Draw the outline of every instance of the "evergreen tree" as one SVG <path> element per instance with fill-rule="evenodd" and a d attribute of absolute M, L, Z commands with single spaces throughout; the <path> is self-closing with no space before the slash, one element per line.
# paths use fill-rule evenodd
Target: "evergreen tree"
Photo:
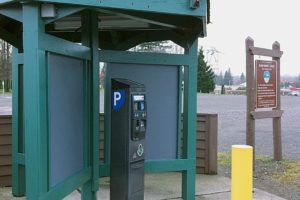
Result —
<path fill-rule="evenodd" d="M 215 84 L 218 85 L 222 85 L 223 83 L 223 79 L 224 79 L 222 71 L 221 71 L 219 75 L 215 75 Z"/>
<path fill-rule="evenodd" d="M 244 73 L 242 72 L 241 76 L 240 77 L 240 83 L 244 83 L 246 80 Z"/>
<path fill-rule="evenodd" d="M 211 68 L 204 59 L 204 53 L 202 48 L 201 48 L 198 55 L 198 71 L 197 78 L 198 76 L 197 85 L 197 90 L 198 92 L 207 93 L 214 91 L 215 87 L 215 83 L 214 80 L 215 76 L 214 73 Z"/>
<path fill-rule="evenodd" d="M 229 69 L 225 71 L 224 78 L 224 84 L 227 85 L 232 85 L 233 83 L 233 79 L 230 68 Z"/>
<path fill-rule="evenodd" d="M 283 87 L 284 88 L 288 88 L 291 83 L 289 81 L 285 81 Z M 300 79 L 299 80 L 300 82 Z M 300 86 L 300 85 L 299 84 L 299 86 Z"/>
<path fill-rule="evenodd" d="M 226 69 L 224 76 L 224 80 L 223 78 L 224 85 L 229 85 L 229 81 L 230 82 L 228 78 L 229 76 L 228 77 L 228 72 Z"/>
<path fill-rule="evenodd" d="M 295 86 L 298 88 L 300 88 L 300 76 L 299 74 L 295 82 Z"/>
<path fill-rule="evenodd" d="M 11 75 L 12 71 L 11 52 L 12 50 L 11 45 L 10 45 L 6 42 L 2 40 L 0 40 L 0 83 L 2 87 L 2 81 L 4 81 L 5 85 L 5 91 L 8 92 L 11 87 Z"/>

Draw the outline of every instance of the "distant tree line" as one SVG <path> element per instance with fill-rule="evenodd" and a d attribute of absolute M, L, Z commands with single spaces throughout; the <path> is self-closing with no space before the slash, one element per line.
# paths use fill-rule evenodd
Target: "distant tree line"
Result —
<path fill-rule="evenodd" d="M 227 71 L 226 69 L 224 76 L 222 70 L 219 75 L 216 75 L 215 79 L 215 83 L 218 85 L 233 85 L 233 76 L 232 76 L 230 68 Z"/>
<path fill-rule="evenodd" d="M 246 78 L 243 72 L 242 72 L 240 76 L 240 80 L 239 78 L 240 84 L 242 83 L 245 83 L 246 82 Z"/>
<path fill-rule="evenodd" d="M 298 75 L 297 79 L 296 77 L 295 86 L 298 88 L 300 88 L 300 75 Z"/>
<path fill-rule="evenodd" d="M 300 88 L 300 75 L 298 75 L 298 76 L 293 79 L 295 80 L 286 81 L 282 81 L 280 86 L 282 87 L 280 88 L 287 88 L 291 86 L 294 87 Z"/>
<path fill-rule="evenodd" d="M 239 77 L 233 77 L 230 67 L 227 71 L 226 69 L 224 76 L 222 71 L 217 75 L 215 77 L 215 81 L 216 85 L 225 85 L 229 86 L 232 85 L 241 84 L 246 82 L 246 78 L 244 72 L 243 74 L 243 71 Z"/>
<path fill-rule="evenodd" d="M 0 86 L 2 90 L 2 81 L 4 81 L 5 86 L 4 88 L 6 92 L 10 92 L 9 91 L 11 88 L 11 84 L 12 76 L 11 78 L 12 72 L 12 49 L 11 45 L 6 42 L 2 40 L 0 40 Z"/>

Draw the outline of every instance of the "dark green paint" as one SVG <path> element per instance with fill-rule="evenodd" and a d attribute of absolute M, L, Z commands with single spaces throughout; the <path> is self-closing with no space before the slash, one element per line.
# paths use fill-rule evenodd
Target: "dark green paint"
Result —
<path fill-rule="evenodd" d="M 89 63 L 89 68 L 87 69 L 88 99 L 88 124 L 89 128 L 88 132 L 89 137 L 88 146 L 88 163 L 92 168 L 92 178 L 88 182 L 83 185 L 82 199 L 96 199 L 96 193 L 99 187 L 98 179 L 99 177 L 99 113 L 99 70 L 98 47 L 98 32 L 97 28 L 98 24 L 98 19 L 96 13 L 89 11 L 85 11 L 82 16 L 82 21 L 87 22 L 83 24 L 82 31 L 82 43 L 85 45 L 90 47 L 91 51 L 91 60 Z"/>
<path fill-rule="evenodd" d="M 116 51 L 103 50 L 99 51 L 99 53 L 100 58 L 101 62 L 113 62 L 117 63 L 136 64 L 143 64 L 164 65 L 187 65 L 190 61 L 189 62 L 190 57 L 187 55 L 175 54 L 153 53 L 138 52 L 122 51 Z"/>
<path fill-rule="evenodd" d="M 179 76 L 178 83 L 178 110 L 177 127 L 177 158 L 180 159 L 181 159 L 181 149 L 182 131 L 182 103 L 183 85 L 183 66 L 179 66 L 178 71 L 178 78 Z"/>
<path fill-rule="evenodd" d="M 44 33 L 40 35 L 40 41 L 39 48 L 46 51 L 53 52 L 66 56 L 68 56 L 82 59 L 86 60 L 90 60 L 91 59 L 91 55 L 90 48 L 65 40 Z"/>
<path fill-rule="evenodd" d="M 197 85 L 197 60 L 198 40 L 195 40 L 191 47 L 189 49 L 185 49 L 185 53 L 190 56 L 190 61 L 189 65 L 184 67 L 184 98 L 183 129 L 184 133 L 183 134 L 183 159 L 191 159 L 196 160 L 196 112 L 197 108 L 196 105 L 197 93 L 196 89 Z M 183 171 L 182 178 L 182 197 L 185 199 L 194 199 L 195 193 L 195 179 L 196 165 L 193 167 Z"/>
<path fill-rule="evenodd" d="M 22 7 L 19 5 L 7 5 L 0 8 L 0 14 L 15 20 L 19 22 L 22 22 Z"/>
<path fill-rule="evenodd" d="M 40 200 L 48 200 L 61 199 L 71 193 L 78 188 L 78 185 L 82 185 L 87 182 L 91 179 L 91 169 L 89 168 L 87 168 L 68 178 L 68 179 L 61 183 L 57 185 L 53 188 L 47 193 L 41 197 L 40 196 Z"/>
<path fill-rule="evenodd" d="M 181 172 L 187 169 L 192 168 L 196 165 L 195 160 L 196 159 L 187 160 L 189 159 L 179 159 L 175 160 L 150 160 L 145 162 L 145 173 L 153 173 L 172 172 Z M 110 165 L 106 164 L 99 166 L 100 177 L 102 177 L 109 176 L 110 172 Z"/>
<path fill-rule="evenodd" d="M 25 196 L 25 169 L 24 167 L 25 163 L 25 159 L 24 155 L 19 152 L 24 152 L 24 148 L 23 141 L 24 143 L 23 118 L 23 76 L 22 69 L 23 59 L 21 59 L 18 53 L 18 49 L 13 48 L 13 61 L 12 65 L 13 87 L 13 107 L 12 111 L 13 117 L 12 121 L 13 125 L 12 144 L 13 151 L 12 156 L 12 169 L 13 173 L 12 180 L 13 188 L 12 192 L 14 196 Z"/>
<path fill-rule="evenodd" d="M 121 1 L 117 0 L 101 0 L 103 1 L 95 0 L 52 0 L 49 2 L 59 3 L 73 4 L 78 5 L 90 6 L 95 7 L 112 8 L 128 10 L 136 10 L 144 12 L 163 13 L 182 15 L 197 16 L 201 17 L 206 15 L 206 0 L 200 0 L 201 7 L 197 9 L 190 9 L 189 4 L 189 0 L 166 0 L 162 1 L 152 0 L 125 0 Z M 38 0 L 41 2 L 48 2 L 50 0 Z"/>
<path fill-rule="evenodd" d="M 64 0 L 16 1 L 0 0 L 0 12 L 4 17 L 6 22 L 15 26 L 16 30 L 9 30 L 0 25 L 0 37 L 25 52 L 19 54 L 14 50 L 13 76 L 14 82 L 13 101 L 13 193 L 17 196 L 25 195 L 25 180 L 26 182 L 26 197 L 30 200 L 42 199 L 47 200 L 63 198 L 77 188 L 82 186 L 82 199 L 86 200 L 95 199 L 95 194 L 99 187 L 98 182 L 98 176 L 109 176 L 110 152 L 110 119 L 109 104 L 105 104 L 105 162 L 99 166 L 99 75 L 99 61 L 135 64 L 170 65 L 178 66 L 179 79 L 178 86 L 179 93 L 178 116 L 178 131 L 177 160 L 152 160 L 146 162 L 145 171 L 149 173 L 178 171 L 182 173 L 182 197 L 186 200 L 194 199 L 195 191 L 196 141 L 196 112 L 197 36 L 206 36 L 206 0 L 200 0 L 200 9 L 189 9 L 189 0 L 168 0 L 164 1 L 150 0 L 126 0 L 122 1 L 114 0 Z M 47 73 L 47 52 L 78 58 L 85 61 L 84 91 L 85 95 L 84 105 L 85 123 L 85 150 L 84 154 L 85 168 L 81 171 L 52 188 L 49 187 L 49 137 L 48 117 L 50 112 L 47 91 L 48 86 Z M 98 11 L 149 23 L 151 30 L 138 31 L 134 30 L 98 31 Z M 124 51 L 144 42 L 170 39 L 186 49 L 185 55 L 128 52 Z M 82 26 L 78 31 L 72 33 L 68 32 L 56 33 L 51 35 L 43 30 L 51 23 L 77 12 L 81 12 L 83 21 Z M 59 3 L 57 17 L 50 19 L 41 19 L 39 2 Z M 105 101 L 110 101 L 110 80 L 106 80 Z M 184 132 L 182 154 L 180 148 L 181 126 Z M 181 115 L 182 105 L 182 79 L 184 82 L 183 115 Z M 181 74 L 184 65 L 185 74 Z M 181 125 L 181 116 L 183 116 L 183 122 Z M 104 50 L 99 51 L 99 47 Z M 109 73 L 109 68 L 105 71 Z"/>

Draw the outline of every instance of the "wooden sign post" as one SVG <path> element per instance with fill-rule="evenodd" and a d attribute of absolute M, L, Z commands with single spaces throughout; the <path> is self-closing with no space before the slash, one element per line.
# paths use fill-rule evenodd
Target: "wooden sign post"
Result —
<path fill-rule="evenodd" d="M 280 59 L 283 53 L 280 49 L 280 45 L 277 41 L 273 43 L 272 49 L 267 49 L 254 47 L 254 40 L 249 37 L 245 40 L 246 46 L 246 66 L 247 88 L 247 104 L 246 141 L 247 145 L 253 146 L 253 155 L 255 159 L 255 120 L 258 119 L 273 118 L 273 134 L 274 156 L 274 160 L 278 161 L 282 160 L 281 124 L 281 118 L 283 111 L 281 110 L 280 89 Z M 254 63 L 254 55 L 256 55 L 272 57 L 272 61 L 262 60 L 257 60 Z"/>

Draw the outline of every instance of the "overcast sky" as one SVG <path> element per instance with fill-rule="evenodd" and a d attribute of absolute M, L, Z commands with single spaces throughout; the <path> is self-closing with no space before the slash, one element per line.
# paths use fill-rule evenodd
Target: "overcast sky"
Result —
<path fill-rule="evenodd" d="M 218 61 L 213 66 L 217 73 L 222 70 L 223 74 L 230 66 L 232 74 L 239 75 L 245 71 L 245 40 L 247 36 L 253 37 L 256 47 L 271 48 L 274 41 L 278 41 L 281 45 L 281 49 L 284 53 L 281 62 L 281 75 L 300 75 L 300 0 L 211 0 L 211 18 L 212 24 L 209 24 L 207 30 L 207 38 L 199 38 L 199 44 L 208 49 L 212 47 L 221 52 L 216 57 Z M 214 63 L 214 57 L 208 58 Z"/>

